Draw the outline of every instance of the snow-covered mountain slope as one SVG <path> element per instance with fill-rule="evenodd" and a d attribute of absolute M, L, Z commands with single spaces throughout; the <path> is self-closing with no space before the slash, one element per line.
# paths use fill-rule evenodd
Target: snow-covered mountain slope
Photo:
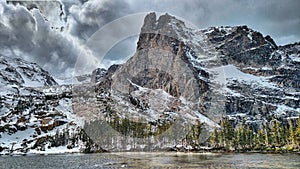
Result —
<path fill-rule="evenodd" d="M 25 88 L 27 87 L 31 87 L 46 86 L 57 85 L 56 81 L 50 76 L 48 72 L 44 70 L 39 66 L 37 64 L 28 62 L 21 59 L 15 58 L 11 58 L 3 56 L 0 56 L 0 83 L 1 89 L 3 89 L 0 93 L 1 95 L 10 94 L 27 93 L 31 93 L 30 89 Z"/>
<path fill-rule="evenodd" d="M 21 95 L 6 95 L 1 97 L 0 106 L 0 154 L 13 154 L 36 153 L 47 153 L 82 152 L 92 152 L 101 150 L 90 138 L 84 131 L 80 125 L 81 119 L 74 114 L 72 108 L 72 100 L 70 92 L 70 86 L 52 86 L 54 87 L 35 88 L 35 94 Z"/>
<path fill-rule="evenodd" d="M 98 150 L 97 146 L 92 142 L 79 125 L 80 119 L 75 116 L 72 109 L 72 104 L 71 93 L 72 87 L 69 85 L 64 85 L 58 86 L 56 82 L 48 72 L 44 70 L 36 64 L 19 59 L 15 59 L 1 56 L 0 59 L 0 87 L 1 91 L 0 102 L 0 154 L 37 153 L 51 153 L 74 152 L 94 151 Z"/>
<path fill-rule="evenodd" d="M 0 57 L 1 76 L 2 82 L 5 84 L 12 84 L 22 86 L 36 87 L 39 86 L 45 86 L 58 85 L 48 72 L 44 70 L 39 66 L 35 63 L 31 63 L 21 59 L 17 58 L 11 58 L 3 56 Z"/>

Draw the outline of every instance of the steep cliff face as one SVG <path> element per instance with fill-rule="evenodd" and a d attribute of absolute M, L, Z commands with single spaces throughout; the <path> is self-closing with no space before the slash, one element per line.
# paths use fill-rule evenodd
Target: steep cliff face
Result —
<path fill-rule="evenodd" d="M 253 31 L 245 26 L 240 27 L 230 27 L 210 28 L 207 30 L 203 30 L 209 45 L 208 55 L 212 49 L 217 52 L 217 57 L 209 62 L 208 67 L 213 66 L 210 70 L 222 72 L 224 81 L 220 92 L 226 96 L 225 105 L 225 113 L 237 122 L 244 117 L 247 121 L 257 127 L 262 123 L 276 117 L 281 119 L 283 123 L 286 123 L 286 118 L 293 117 L 297 117 L 299 113 L 299 65 L 297 61 L 299 54 L 297 51 L 297 44 L 282 47 L 278 47 L 269 36 L 264 37 L 258 32 Z M 222 62 L 221 66 L 215 65 L 215 60 L 217 63 Z"/>
<path fill-rule="evenodd" d="M 182 37 L 186 32 L 182 29 L 187 29 L 182 21 L 180 21 L 168 14 L 160 16 L 157 21 L 155 13 L 152 13 L 145 17 L 144 25 L 141 29 L 139 40 L 137 44 L 137 51 L 114 75 L 112 82 L 112 90 L 129 95 L 138 89 L 131 84 L 150 89 L 161 89 L 173 97 L 177 98 L 181 97 L 192 103 L 189 107 L 196 111 L 204 111 L 204 101 L 210 99 L 207 97 L 209 90 L 208 80 L 209 73 L 200 66 L 194 66 L 192 62 L 194 51 L 182 41 Z"/>
<path fill-rule="evenodd" d="M 236 27 L 224 27 L 216 28 L 214 27 L 204 31 L 201 31 L 205 33 L 208 43 L 212 49 L 218 51 L 219 55 L 224 55 L 227 57 L 223 57 L 222 60 L 224 64 L 228 64 L 233 63 L 233 64 L 254 65 L 265 65 L 269 64 L 272 65 L 277 63 L 269 59 L 270 54 L 276 49 L 278 48 L 274 41 L 272 40 L 270 36 L 263 37 L 261 33 L 254 31 L 250 29 L 246 26 L 238 26 Z"/>
<path fill-rule="evenodd" d="M 113 89 L 122 93 L 130 94 L 134 89 L 131 84 L 131 82 L 137 85 L 148 88 L 157 89 L 162 89 L 174 97 L 179 97 L 181 96 L 197 105 L 194 110 L 200 111 L 209 117 L 218 112 L 220 117 L 225 114 L 253 113 L 254 109 L 265 114 L 271 115 L 276 112 L 285 111 L 290 111 L 297 112 L 299 107 L 297 91 L 299 90 L 299 65 L 297 61 L 299 54 L 297 44 L 282 47 L 278 47 L 270 36 L 264 37 L 262 34 L 251 29 L 246 26 L 226 27 L 213 27 L 202 30 L 193 30 L 186 27 L 183 22 L 167 14 L 161 16 L 156 20 L 156 14 L 152 13 L 146 16 L 137 45 L 137 51 L 133 57 L 128 60 L 114 75 L 112 86 Z M 216 100 L 222 100 L 220 108 L 214 109 Z M 289 106 L 282 110 L 282 105 Z M 219 121 L 216 117 L 214 120 Z"/>
<path fill-rule="evenodd" d="M 122 67 L 122 68 L 115 73 L 113 80 L 112 88 L 123 93 L 130 93 L 130 84 L 129 80 L 140 86 L 155 89 L 163 89 L 171 95 L 177 97 L 182 96 L 188 100 L 195 101 L 205 97 L 205 93 L 208 89 L 207 83 L 200 78 L 204 79 L 208 78 L 208 73 L 201 69 L 196 69 L 191 64 L 187 52 L 191 52 L 191 49 L 182 42 L 181 41 L 176 33 L 177 29 L 172 28 L 171 21 L 178 22 L 179 26 L 184 26 L 183 22 L 177 20 L 173 17 L 169 15 L 163 15 L 157 21 L 155 14 L 152 13 L 145 17 L 145 22 L 142 28 L 137 47 L 137 50 L 134 56 L 127 61 Z"/>

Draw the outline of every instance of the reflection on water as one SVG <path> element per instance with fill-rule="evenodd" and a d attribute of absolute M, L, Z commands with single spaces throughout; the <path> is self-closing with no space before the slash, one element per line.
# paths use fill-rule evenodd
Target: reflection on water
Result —
<path fill-rule="evenodd" d="M 94 154 L 72 154 L 50 155 L 42 156 L 38 155 L 16 156 L 4 156 L 0 157 L 0 168 L 120 168 L 124 167 L 129 168 L 202 168 L 274 168 L 288 168 L 292 169 L 296 168 L 300 168 L 300 156 L 295 154 L 277 154 L 241 153 L 222 154 L 214 153 L 207 154 L 199 153 L 177 153 L 173 152 L 149 153 L 142 153 L 131 152 L 127 153 L 116 153 Z"/>

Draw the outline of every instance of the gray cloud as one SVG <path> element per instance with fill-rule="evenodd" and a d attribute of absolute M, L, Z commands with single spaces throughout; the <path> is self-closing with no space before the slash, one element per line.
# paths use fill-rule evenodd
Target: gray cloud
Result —
<path fill-rule="evenodd" d="M 126 2 L 122 0 L 113 0 L 115 1 L 105 0 L 101 1 L 95 0 L 91 0 L 81 4 L 77 4 L 73 5 L 68 9 L 69 13 L 69 22 L 71 22 L 69 30 L 71 34 L 80 38 L 81 39 L 86 40 L 96 31 L 107 23 L 119 18 L 123 16 L 128 14 L 130 9 Z"/>
<path fill-rule="evenodd" d="M 36 9 L 29 11 L 24 7 L 19 5 L 15 6 L 6 4 L 1 1 L 1 17 L 0 21 L 1 25 L 0 38 L 1 36 L 0 47 L 0 51 L 1 55 L 13 57 L 19 57 L 29 61 L 36 62 L 47 70 L 54 74 L 59 76 L 61 74 L 70 73 L 70 68 L 74 67 L 77 55 L 81 48 L 81 45 L 74 41 L 72 37 L 66 35 L 59 31 L 53 30 L 52 31 L 50 23 L 46 21 L 40 11 Z"/>
<path fill-rule="evenodd" d="M 60 4 L 58 11 L 53 11 L 54 5 L 49 2 L 41 3 L 36 6 L 41 10 L 29 10 L 21 6 L 8 5 L 2 1 L 0 3 L 0 54 L 24 58 L 27 60 L 36 62 L 49 71 L 58 76 L 68 76 L 73 69 L 80 51 L 89 57 L 97 57 L 89 55 L 98 55 L 90 51 L 89 46 L 85 44 L 95 32 L 114 20 L 127 15 L 139 12 L 145 12 L 156 11 L 164 13 L 169 13 L 189 21 L 194 25 L 201 29 L 211 26 L 230 25 L 247 25 L 255 30 L 262 32 L 265 35 L 270 34 L 279 45 L 300 41 L 300 12 L 299 14 L 300 1 L 288 0 L 284 1 L 280 0 L 250 0 L 246 1 L 234 0 L 188 0 L 184 1 L 180 0 L 154 0 L 150 1 L 132 0 L 105 0 L 101 1 L 97 0 L 59 0 Z M 109 65 L 107 64 L 122 62 L 135 47 L 136 43 L 136 38 L 130 38 L 116 44 L 107 55 L 102 64 Z M 123 27 L 122 29 L 135 29 L 136 25 L 141 25 L 140 20 L 137 21 Z M 109 34 L 111 39 L 118 38 L 117 34 L 121 29 L 114 28 Z M 52 26 L 64 26 L 64 32 L 51 29 Z M 94 66 L 100 63 L 90 63 Z M 95 44 L 91 46 L 96 46 L 101 44 Z"/>

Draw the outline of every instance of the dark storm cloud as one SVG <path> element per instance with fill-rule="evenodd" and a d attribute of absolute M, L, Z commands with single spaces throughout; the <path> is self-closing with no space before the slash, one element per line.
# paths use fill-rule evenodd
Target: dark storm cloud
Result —
<path fill-rule="evenodd" d="M 35 28 L 35 21 L 33 17 L 31 15 L 25 8 L 21 7 L 15 8 L 11 8 L 4 6 L 3 7 L 0 1 L 0 7 L 1 17 L 2 15 L 0 24 L 1 24 L 0 29 L 1 29 L 0 33 L 1 41 L 0 39 L 1 47 L 10 50 L 14 51 L 13 50 L 14 47 L 18 47 L 21 50 L 27 51 L 29 49 L 34 45 L 31 41 L 23 41 L 24 40 L 31 39 L 33 35 L 33 31 Z M 16 46 L 13 44 L 17 44 L 18 42 L 19 44 Z M 21 41 L 23 43 L 19 43 Z"/>
<path fill-rule="evenodd" d="M 59 5 L 56 9 L 53 7 L 57 6 L 57 2 L 53 1 L 36 2 L 34 1 L 22 2 L 21 5 L 3 2 L 0 2 L 0 10 L 1 14 L 0 21 L 0 54 L 5 56 L 18 57 L 37 63 L 45 69 L 58 76 L 71 76 L 79 53 L 82 55 L 91 55 L 91 53 L 85 45 L 86 40 L 97 30 L 105 24 L 126 14 L 121 10 L 125 11 L 129 9 L 123 1 L 75 1 L 63 0 L 62 3 L 63 16 L 61 16 L 61 9 Z M 64 31 L 60 33 L 60 29 L 56 29 L 56 25 L 64 27 Z"/>
<path fill-rule="evenodd" d="M 47 70 L 55 74 L 65 73 L 72 64 L 74 64 L 76 60 L 76 56 L 80 48 L 75 42 L 58 32 L 51 29 L 49 23 L 44 20 L 44 18 L 41 14 L 37 9 L 33 9 L 30 13 L 25 7 L 21 6 L 6 5 L 5 3 L 1 2 L 1 17 L 0 21 L 1 25 L 0 30 L 1 28 L 0 34 L 1 38 L 0 45 L 1 51 L 0 53 L 5 56 L 18 57 L 31 61 L 36 62 Z"/>

